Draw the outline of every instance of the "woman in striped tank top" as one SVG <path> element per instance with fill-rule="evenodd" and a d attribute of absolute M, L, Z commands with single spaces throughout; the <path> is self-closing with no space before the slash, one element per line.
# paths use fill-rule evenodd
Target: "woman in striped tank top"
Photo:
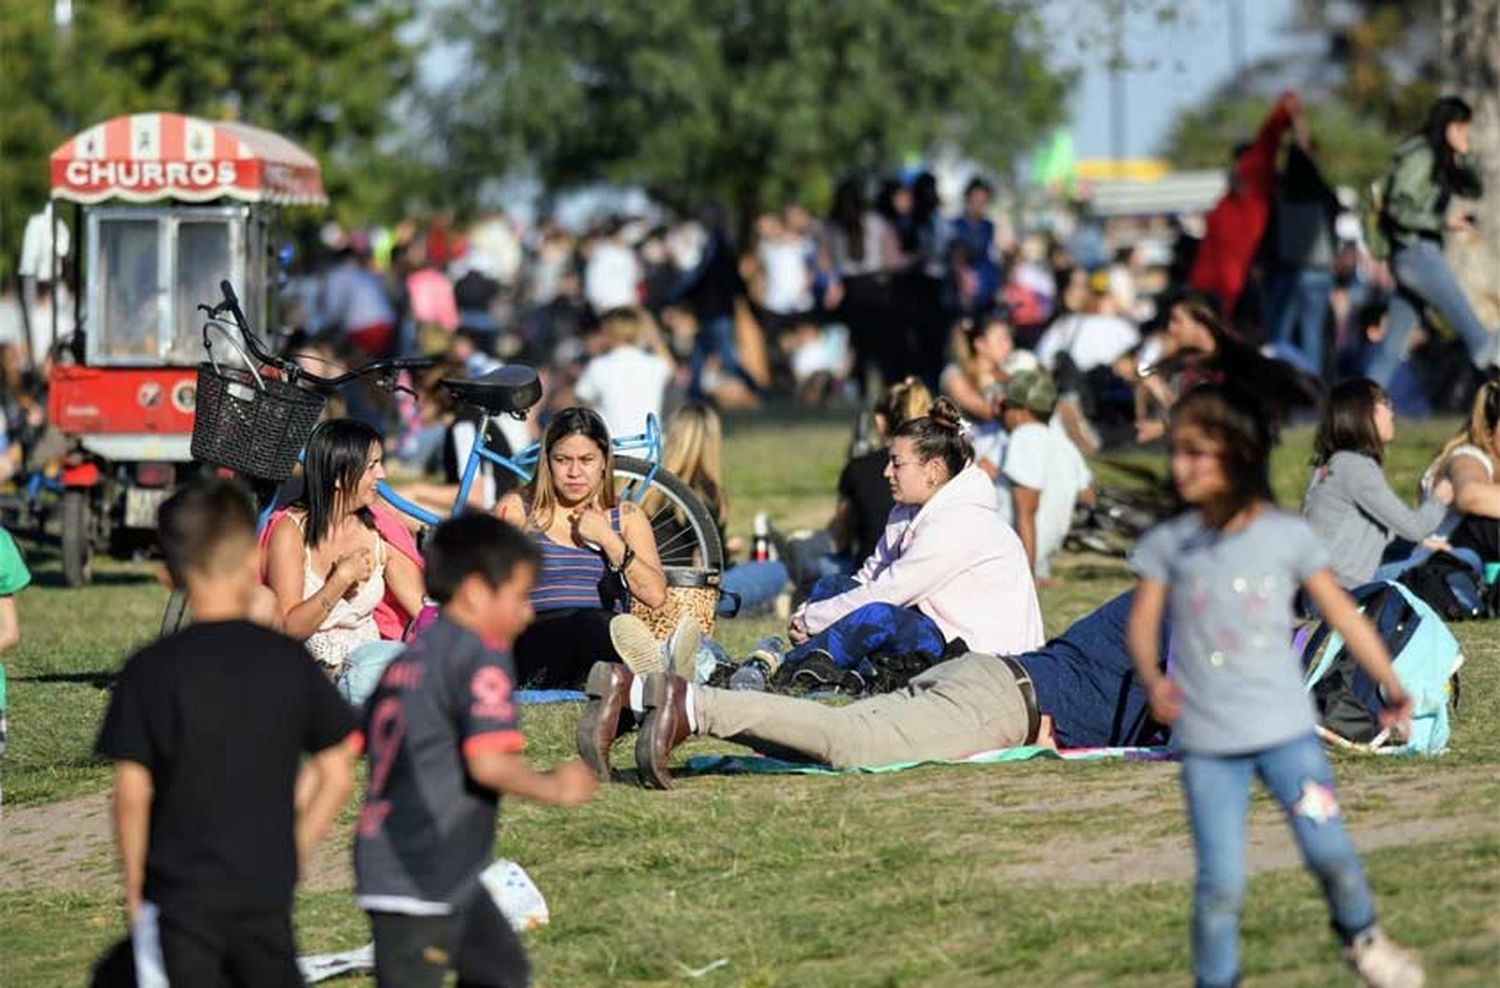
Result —
<path fill-rule="evenodd" d="M 542 567 L 530 598 L 536 614 L 534 623 L 515 641 L 514 654 L 518 676 L 523 686 L 576 687 L 583 682 L 593 662 L 616 657 L 609 634 L 609 621 L 625 603 L 608 593 L 615 573 L 623 576 L 632 595 L 653 608 L 666 601 L 667 587 L 650 522 L 633 502 L 616 503 L 610 437 L 601 416 L 588 408 L 569 408 L 557 414 L 546 430 L 534 479 L 525 489 L 506 495 L 495 508 L 498 516 L 524 530 L 534 539 L 542 555 Z"/>

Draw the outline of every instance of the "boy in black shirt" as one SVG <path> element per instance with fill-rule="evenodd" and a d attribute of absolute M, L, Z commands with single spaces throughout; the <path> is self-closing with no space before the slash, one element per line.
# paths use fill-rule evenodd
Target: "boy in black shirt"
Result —
<path fill-rule="evenodd" d="M 442 606 L 441 615 L 388 667 L 364 711 L 369 773 L 364 805 L 357 824 L 355 854 L 357 903 L 372 915 L 377 983 L 382 988 L 437 988 L 448 970 L 457 970 L 460 985 L 515 986 L 527 984 L 528 966 L 521 943 L 478 879 L 491 859 L 500 793 L 570 807 L 588 801 L 596 784 L 593 773 L 578 759 L 545 773 L 533 771 L 517 754 L 523 746 L 517 711 L 511 698 L 514 670 L 509 648 L 533 617 L 529 597 L 540 557 L 529 538 L 491 515 L 470 514 L 444 522 L 432 533 L 426 552 L 426 589 Z"/>
<path fill-rule="evenodd" d="M 229 480 L 194 481 L 163 503 L 158 520 L 159 537 L 171 577 L 186 593 L 196 623 L 139 651 L 128 660 L 115 686 L 96 749 L 115 762 L 114 821 L 138 976 L 162 971 L 171 985 L 301 986 L 290 918 L 297 870 L 352 792 L 355 746 L 351 711 L 298 642 L 245 620 L 259 587 L 254 508 L 246 491 Z"/>

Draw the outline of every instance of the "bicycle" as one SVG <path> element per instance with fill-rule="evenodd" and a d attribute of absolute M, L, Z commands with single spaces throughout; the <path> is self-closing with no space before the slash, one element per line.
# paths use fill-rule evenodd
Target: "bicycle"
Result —
<path fill-rule="evenodd" d="M 376 378 L 384 388 L 406 390 L 397 378 L 401 372 L 431 369 L 437 362 L 430 358 L 386 358 L 330 378 L 313 373 L 292 360 L 268 353 L 247 324 L 230 281 L 221 281 L 222 302 L 198 307 L 208 315 L 202 332 L 209 360 L 199 364 L 199 420 L 195 420 L 194 457 L 212 466 L 233 469 L 249 480 L 261 506 L 257 529 L 262 530 L 281 501 L 275 495 L 292 472 L 322 408 L 322 395 L 361 378 Z M 687 484 L 660 465 L 662 443 L 660 425 L 652 414 L 640 435 L 613 438 L 614 478 L 619 496 L 640 505 L 650 493 L 655 507 L 649 516 L 664 566 L 723 571 L 724 551 L 714 517 Z M 523 419 L 543 395 L 535 369 L 513 363 L 474 379 L 444 379 L 441 384 L 456 402 L 483 411 L 483 425 L 466 460 L 450 516 L 464 511 L 482 463 L 503 469 L 529 484 L 541 452 L 537 442 L 508 457 L 491 446 L 495 420 L 501 414 Z M 255 425 L 238 430 L 230 439 L 215 433 L 219 407 L 204 402 L 246 401 L 283 402 L 291 411 L 263 417 L 287 426 L 279 437 Z M 440 523 L 444 517 L 407 500 L 381 481 L 377 487 L 380 497 L 396 511 L 428 527 Z M 177 631 L 186 618 L 186 597 L 180 590 L 172 592 L 163 616 L 161 634 Z M 222 367 L 214 357 L 209 329 L 217 329 L 248 369 Z M 206 435 L 200 444 L 200 421 Z"/>

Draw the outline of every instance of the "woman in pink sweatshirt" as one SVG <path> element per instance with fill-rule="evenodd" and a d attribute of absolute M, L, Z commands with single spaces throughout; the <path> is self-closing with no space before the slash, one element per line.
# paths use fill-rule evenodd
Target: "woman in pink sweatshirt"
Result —
<path fill-rule="evenodd" d="M 970 650 L 1013 655 L 1041 646 L 1044 636 L 1038 602 L 1022 543 L 998 512 L 992 481 L 972 463 L 972 451 L 962 434 L 958 409 L 948 398 L 939 398 L 928 417 L 912 420 L 893 433 L 885 475 L 896 503 L 877 548 L 853 578 L 827 577 L 817 583 L 809 600 L 793 617 L 788 631 L 794 645 L 781 662 L 793 670 L 799 664 L 857 670 L 865 659 L 879 653 L 941 657 L 953 641 L 961 638 Z"/>

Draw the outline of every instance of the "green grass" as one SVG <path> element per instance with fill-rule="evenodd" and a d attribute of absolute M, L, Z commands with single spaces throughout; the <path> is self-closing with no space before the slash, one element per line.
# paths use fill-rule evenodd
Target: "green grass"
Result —
<path fill-rule="evenodd" d="M 540 985 L 1104 985 L 1186 981 L 1191 860 L 1172 766 L 1054 763 L 919 769 L 896 776 L 692 778 L 665 795 L 616 784 L 575 812 L 507 802 L 496 851 L 523 863 L 549 899 L 553 923 L 527 938 Z M 34 553 L 39 584 L 20 598 L 24 641 L 9 657 L 11 747 L 5 759 L 8 849 L 0 851 L 0 985 L 78 984 L 92 959 L 121 934 L 117 888 L 101 827 L 82 848 L 74 827 L 25 837 L 29 859 L 15 860 L 20 830 L 51 810 L 99 812 L 109 770 L 89 756 L 110 677 L 130 648 L 150 638 L 165 595 L 142 565 L 111 565 L 97 586 L 72 592 L 56 586 L 56 561 Z M 1500 650 L 1494 624 L 1455 625 L 1469 662 L 1450 755 L 1424 761 L 1338 757 L 1345 810 L 1355 828 L 1387 927 L 1423 952 L 1432 986 L 1492 984 L 1500 965 Z M 1253 837 L 1264 867 L 1253 880 L 1242 932 L 1250 984 L 1308 986 L 1346 983 L 1314 884 L 1291 859 L 1289 838 L 1265 798 L 1255 800 Z M 739 534 L 759 508 L 786 530 L 823 523 L 848 434 L 843 422 L 806 415 L 730 422 L 728 480 Z M 304 950 L 344 949 L 367 941 L 367 926 L 338 874 L 298 897 L 297 918 Z M 1065 559 L 1063 584 L 1041 593 L 1051 634 L 1130 583 L 1118 560 Z M 574 709 L 554 707 L 526 711 L 530 758 L 545 766 L 570 755 Z M 1408 492 L 1446 426 L 1407 428 L 1387 469 L 1398 491 Z M 1282 503 L 1296 505 L 1309 439 L 1303 429 L 1289 435 L 1275 467 Z M 779 627 L 769 618 L 722 623 L 719 635 L 733 651 Z M 329 862 L 347 845 L 351 811 L 336 830 Z M 1161 458 L 1136 454 L 1126 464 L 1160 473 Z M 696 742 L 686 753 L 733 750 L 723 742 Z M 684 974 L 723 958 L 729 963 L 696 980 Z"/>

